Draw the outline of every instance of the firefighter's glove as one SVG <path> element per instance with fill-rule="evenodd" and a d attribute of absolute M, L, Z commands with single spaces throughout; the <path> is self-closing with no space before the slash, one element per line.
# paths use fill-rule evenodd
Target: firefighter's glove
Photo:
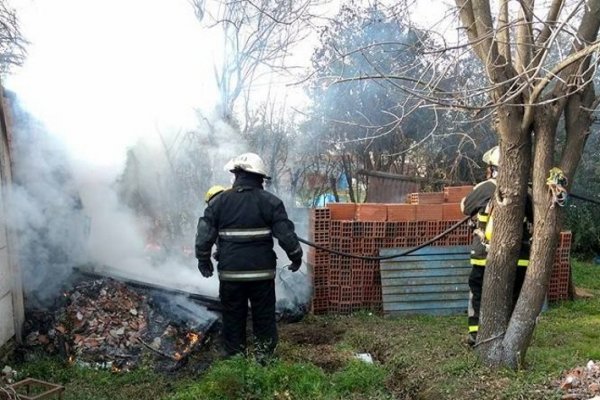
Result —
<path fill-rule="evenodd" d="M 291 264 L 288 267 L 289 270 L 293 272 L 295 272 L 299 270 L 302 264 L 302 260 L 301 258 L 299 259 L 292 260 Z"/>
<path fill-rule="evenodd" d="M 209 260 L 205 261 L 198 261 L 198 269 L 202 275 L 203 277 L 208 278 L 212 276 L 213 274 L 214 268 L 212 263 L 209 258 Z"/>

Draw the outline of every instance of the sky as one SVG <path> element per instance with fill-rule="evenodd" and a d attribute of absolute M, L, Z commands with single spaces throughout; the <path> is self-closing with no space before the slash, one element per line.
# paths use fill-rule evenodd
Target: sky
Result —
<path fill-rule="evenodd" d="M 74 160 L 107 170 L 109 175 L 115 175 L 122 166 L 127 148 L 141 138 L 157 141 L 159 131 L 190 128 L 197 125 L 194 108 L 210 111 L 214 109 L 217 94 L 213 70 L 220 42 L 217 29 L 205 29 L 198 21 L 189 0 L 12 0 L 11 4 L 16 8 L 24 35 L 29 41 L 28 56 L 23 67 L 15 69 L 6 81 L 7 88 L 16 92 L 25 108 L 45 124 L 51 132 L 65 143 Z M 414 12 L 427 20 L 439 13 L 440 7 L 434 7 L 435 0 L 417 0 Z M 293 105 L 306 100 L 301 88 L 281 82 L 278 89 L 288 96 L 287 103 Z M 296 52 L 293 63 L 309 62 L 312 50 L 310 37 Z M 340 1 L 334 0 L 322 14 L 333 15 L 339 7 Z"/>
<path fill-rule="evenodd" d="M 190 4 L 185 0 L 106 0 L 102 1 L 72 0 L 21 0 L 15 4 L 19 14 L 24 35 L 31 43 L 25 65 L 8 77 L 6 86 L 17 93 L 21 101 L 30 112 L 44 122 L 51 132 L 63 139 L 76 160 L 86 160 L 95 166 L 108 167 L 122 162 L 125 147 L 134 143 L 139 137 L 156 135 L 161 130 L 195 126 L 194 107 L 211 108 L 217 93 L 212 80 L 212 55 L 216 41 L 207 30 L 202 30 Z"/>
<path fill-rule="evenodd" d="M 20 167 L 30 181 L 19 202 L 13 205 L 22 217 L 17 226 L 54 226 L 59 233 L 73 225 L 72 233 L 80 234 L 78 219 L 51 212 L 35 220 L 37 214 L 30 210 L 45 210 L 48 204 L 69 204 L 73 197 L 63 182 L 54 182 L 63 160 L 56 152 L 48 156 L 49 149 L 66 148 L 71 168 L 90 228 L 86 240 L 90 258 L 95 264 L 114 267 L 129 274 L 164 283 L 165 270 L 172 280 L 171 286 L 194 285 L 205 293 L 216 294 L 216 279 L 204 280 L 198 274 L 193 260 L 168 260 L 149 269 L 146 225 L 121 205 L 114 190 L 114 181 L 123 171 L 127 148 L 142 140 L 145 145 L 158 144 L 160 137 L 199 126 L 195 108 L 208 113 L 216 107 L 217 95 L 213 67 L 219 56 L 219 29 L 202 28 L 188 0 L 10 0 L 17 10 L 23 35 L 30 43 L 24 66 L 14 69 L 4 82 L 6 87 L 15 93 L 26 111 L 44 124 L 51 136 L 36 143 L 21 143 L 25 153 Z M 285 99 L 288 106 L 307 101 L 300 85 L 287 85 L 296 80 L 292 77 L 288 83 L 279 79 L 276 89 Z M 307 67 L 316 41 L 316 36 L 302 42 L 292 59 L 295 66 L 305 60 Z M 39 278 L 31 283 L 34 291 L 51 286 L 39 272 L 37 263 L 33 263 L 31 273 Z M 68 235 L 55 234 L 56 245 L 66 249 L 74 248 Z M 422 14 L 434 0 L 417 0 Z M 238 143 L 229 136 L 216 151 Z M 334 15 L 340 3 L 334 0 L 326 14 Z M 62 276 L 47 268 L 49 274 L 59 281 Z M 262 95 L 253 92 L 254 101 Z M 19 138 L 28 141 L 29 134 Z"/>

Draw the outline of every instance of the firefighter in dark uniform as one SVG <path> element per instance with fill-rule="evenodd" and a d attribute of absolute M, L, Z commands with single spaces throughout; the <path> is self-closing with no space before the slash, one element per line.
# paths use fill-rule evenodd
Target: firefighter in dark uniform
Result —
<path fill-rule="evenodd" d="M 218 274 L 220 282 L 219 293 L 223 309 L 223 339 L 225 351 L 228 356 L 244 353 L 246 348 L 246 324 L 249 301 L 251 309 L 253 330 L 258 358 L 262 359 L 271 355 L 276 347 L 278 339 L 275 312 L 275 284 L 276 256 L 273 250 L 273 237 L 277 238 L 279 243 L 291 261 L 290 270 L 297 271 L 301 265 L 303 252 L 294 230 L 294 225 L 288 218 L 284 205 L 280 199 L 263 189 L 263 181 L 268 178 L 263 162 L 259 156 L 253 153 L 245 153 L 231 160 L 225 167 L 236 175 L 232 188 L 222 192 L 210 202 L 198 224 L 195 247 L 198 269 L 205 278 L 213 275 L 213 267 L 210 257 L 211 246 L 219 239 Z"/>
<path fill-rule="evenodd" d="M 474 347 L 479 329 L 479 319 L 483 281 L 488 250 L 492 234 L 493 223 L 491 216 L 494 195 L 496 190 L 496 178 L 498 173 L 499 153 L 499 147 L 495 146 L 483 155 L 483 160 L 487 165 L 486 180 L 475 186 L 472 192 L 461 201 L 461 209 L 464 214 L 477 218 L 474 228 L 470 259 L 472 269 L 469 279 L 470 292 L 468 310 L 468 344 Z M 513 309 L 518 298 L 524 279 L 529 260 L 531 232 L 531 223 L 533 219 L 533 208 L 530 196 L 528 196 L 526 205 L 523 237 L 513 292 Z"/>
<path fill-rule="evenodd" d="M 227 188 L 221 185 L 212 185 L 208 190 L 205 195 L 205 201 L 206 205 L 210 205 L 213 200 L 219 195 L 226 190 L 227 190 Z M 216 248 L 212 256 L 218 263 L 219 259 L 219 253 L 218 238 L 215 244 Z"/>

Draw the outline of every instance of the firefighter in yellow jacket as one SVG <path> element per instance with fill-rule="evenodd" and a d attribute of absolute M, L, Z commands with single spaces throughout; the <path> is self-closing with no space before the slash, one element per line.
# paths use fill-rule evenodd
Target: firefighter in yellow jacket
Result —
<path fill-rule="evenodd" d="M 495 146 L 483 155 L 483 160 L 487 165 L 486 180 L 475 186 L 472 192 L 467 195 L 461 202 L 461 209 L 464 214 L 476 218 L 475 226 L 471 248 L 470 262 L 473 267 L 469 279 L 469 285 L 470 291 L 468 313 L 468 342 L 471 346 L 475 345 L 479 326 L 479 318 L 483 281 L 488 250 L 492 236 L 493 222 L 491 216 L 494 195 L 497 186 L 496 181 L 499 165 L 499 147 Z M 533 220 L 533 209 L 531 199 L 528 195 L 526 205 L 522 244 L 517 269 L 513 294 L 513 308 L 516 303 L 524 280 L 529 258 L 531 231 L 530 227 Z"/>

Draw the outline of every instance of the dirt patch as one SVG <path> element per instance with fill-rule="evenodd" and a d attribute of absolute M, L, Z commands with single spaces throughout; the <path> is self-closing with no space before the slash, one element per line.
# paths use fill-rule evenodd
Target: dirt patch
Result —
<path fill-rule="evenodd" d="M 340 341 L 347 329 L 341 327 L 332 325 L 325 322 L 323 323 L 317 322 L 319 323 L 301 323 L 284 325 L 279 328 L 281 338 L 291 343 L 299 345 L 331 345 Z"/>
<path fill-rule="evenodd" d="M 589 299 L 594 298 L 594 293 L 586 289 L 576 287 L 575 290 L 575 297 L 578 299 Z"/>
<path fill-rule="evenodd" d="M 326 320 L 306 320 L 300 323 L 280 325 L 279 332 L 281 341 L 291 345 L 293 350 L 283 356 L 297 362 L 309 362 L 321 368 L 327 372 L 333 372 L 341 369 L 352 355 L 337 348 L 336 345 L 344 338 L 347 328 Z"/>
<path fill-rule="evenodd" d="M 334 372 L 342 368 L 347 362 L 350 357 L 350 354 L 346 354 L 340 351 L 331 345 L 317 345 L 303 348 L 303 362 L 307 361 L 321 368 L 328 373 Z"/>

